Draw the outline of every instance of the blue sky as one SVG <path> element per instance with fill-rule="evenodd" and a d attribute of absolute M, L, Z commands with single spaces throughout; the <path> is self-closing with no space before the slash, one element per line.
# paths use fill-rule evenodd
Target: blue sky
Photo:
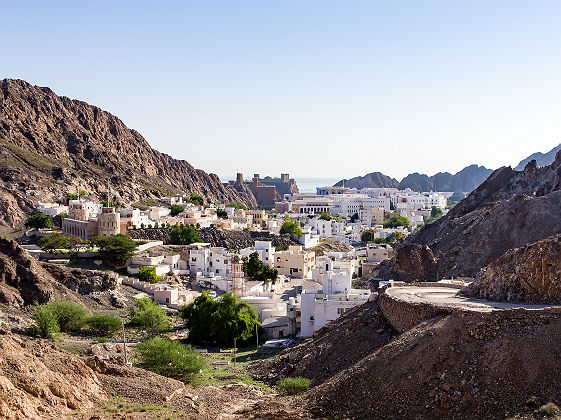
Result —
<path fill-rule="evenodd" d="M 274 175 L 287 171 L 294 176 L 350 177 L 378 170 L 398 179 L 411 172 L 457 171 L 473 162 L 492 168 L 515 163 L 535 151 L 547 151 L 561 142 L 561 1 L 232 1 L 204 1 L 190 2 L 94 1 L 2 2 L 0 77 L 21 78 L 34 84 L 51 87 L 57 94 L 87 101 L 117 115 L 130 127 L 136 129 L 157 149 L 221 176 L 233 174 L 240 168 L 247 176 L 255 172 Z"/>

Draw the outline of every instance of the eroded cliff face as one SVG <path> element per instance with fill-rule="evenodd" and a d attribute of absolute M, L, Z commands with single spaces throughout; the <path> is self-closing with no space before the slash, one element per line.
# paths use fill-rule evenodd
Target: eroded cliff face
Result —
<path fill-rule="evenodd" d="M 561 235 L 557 235 L 523 247 L 510 250 L 489 265 L 479 273 L 475 281 L 463 291 L 464 295 L 498 301 L 533 303 L 561 303 Z"/>
<path fill-rule="evenodd" d="M 240 192 L 224 186 L 217 176 L 195 168 L 185 161 L 176 159 L 152 149 L 145 139 L 137 132 L 125 126 L 123 122 L 111 114 L 87 103 L 58 96 L 51 89 L 34 86 L 22 80 L 3 79 L 0 83 L 0 225 L 13 227 L 22 222 L 37 200 L 60 200 L 69 191 L 75 192 L 79 188 L 86 190 L 94 197 L 106 199 L 108 181 L 112 187 L 113 201 L 127 203 L 155 199 L 168 193 L 195 192 L 212 202 L 237 202 L 253 208 L 256 204 L 255 199 L 249 190 Z"/>

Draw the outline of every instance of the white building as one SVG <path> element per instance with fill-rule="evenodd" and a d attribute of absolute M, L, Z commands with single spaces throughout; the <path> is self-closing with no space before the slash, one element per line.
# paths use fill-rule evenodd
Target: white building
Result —
<path fill-rule="evenodd" d="M 64 213 L 68 214 L 68 206 L 58 204 L 54 203 L 46 203 L 38 202 L 37 206 L 37 210 L 46 215 L 49 216 L 53 217 Z"/>
<path fill-rule="evenodd" d="M 370 290 L 365 290 L 351 289 L 351 274 L 342 270 L 325 270 L 321 273 L 323 284 L 323 288 L 321 292 L 308 290 L 304 290 L 301 296 L 301 333 L 302 337 L 310 337 L 316 331 L 329 322 L 335 320 L 342 314 L 353 307 L 361 304 L 367 302 L 370 296 Z"/>
<path fill-rule="evenodd" d="M 272 241 L 256 241 L 253 247 L 244 248 L 240 252 L 241 257 L 249 258 L 250 255 L 255 252 L 257 253 L 261 262 L 267 266 L 272 267 L 274 262 L 274 255 L 275 249 L 272 245 Z"/>

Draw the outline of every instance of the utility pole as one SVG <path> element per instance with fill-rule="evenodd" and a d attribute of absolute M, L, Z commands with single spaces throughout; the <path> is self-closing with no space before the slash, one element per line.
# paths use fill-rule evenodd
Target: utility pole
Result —
<path fill-rule="evenodd" d="M 259 349 L 259 342 L 258 331 L 258 327 L 256 323 L 255 326 L 256 342 L 256 351 L 260 350 Z"/>

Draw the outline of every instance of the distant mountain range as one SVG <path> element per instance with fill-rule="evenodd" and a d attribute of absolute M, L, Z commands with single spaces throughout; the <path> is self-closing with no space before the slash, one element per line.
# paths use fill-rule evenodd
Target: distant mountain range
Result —
<path fill-rule="evenodd" d="M 544 153 L 539 152 L 535 153 L 524 159 L 514 168 L 517 171 L 522 171 L 529 161 L 533 160 L 537 160 L 536 161 L 537 166 L 545 166 L 549 165 L 554 162 L 556 154 L 561 148 L 561 143 L 555 147 L 548 152 Z"/>
<path fill-rule="evenodd" d="M 471 165 L 454 174 L 446 172 L 441 172 L 431 176 L 425 174 L 415 173 L 409 174 L 399 182 L 395 179 L 378 172 L 369 173 L 365 176 L 342 180 L 334 185 L 360 189 L 365 188 L 379 187 L 404 189 L 409 188 L 412 190 L 420 192 L 427 191 L 439 191 L 470 192 L 482 183 L 493 171 L 482 166 Z"/>
<path fill-rule="evenodd" d="M 414 191 L 422 192 L 431 191 L 471 192 L 484 182 L 494 170 L 474 164 L 466 167 L 454 174 L 446 172 L 440 172 L 432 176 L 415 172 L 408 175 L 400 181 L 378 172 L 374 172 L 361 176 L 339 181 L 333 186 L 342 186 L 359 189 L 364 188 L 398 188 L 402 190 L 408 188 Z M 538 167 L 550 165 L 555 159 L 555 155 L 561 148 L 561 144 L 546 153 L 537 152 L 522 160 L 514 169 L 521 172 L 530 160 L 535 160 Z"/>

